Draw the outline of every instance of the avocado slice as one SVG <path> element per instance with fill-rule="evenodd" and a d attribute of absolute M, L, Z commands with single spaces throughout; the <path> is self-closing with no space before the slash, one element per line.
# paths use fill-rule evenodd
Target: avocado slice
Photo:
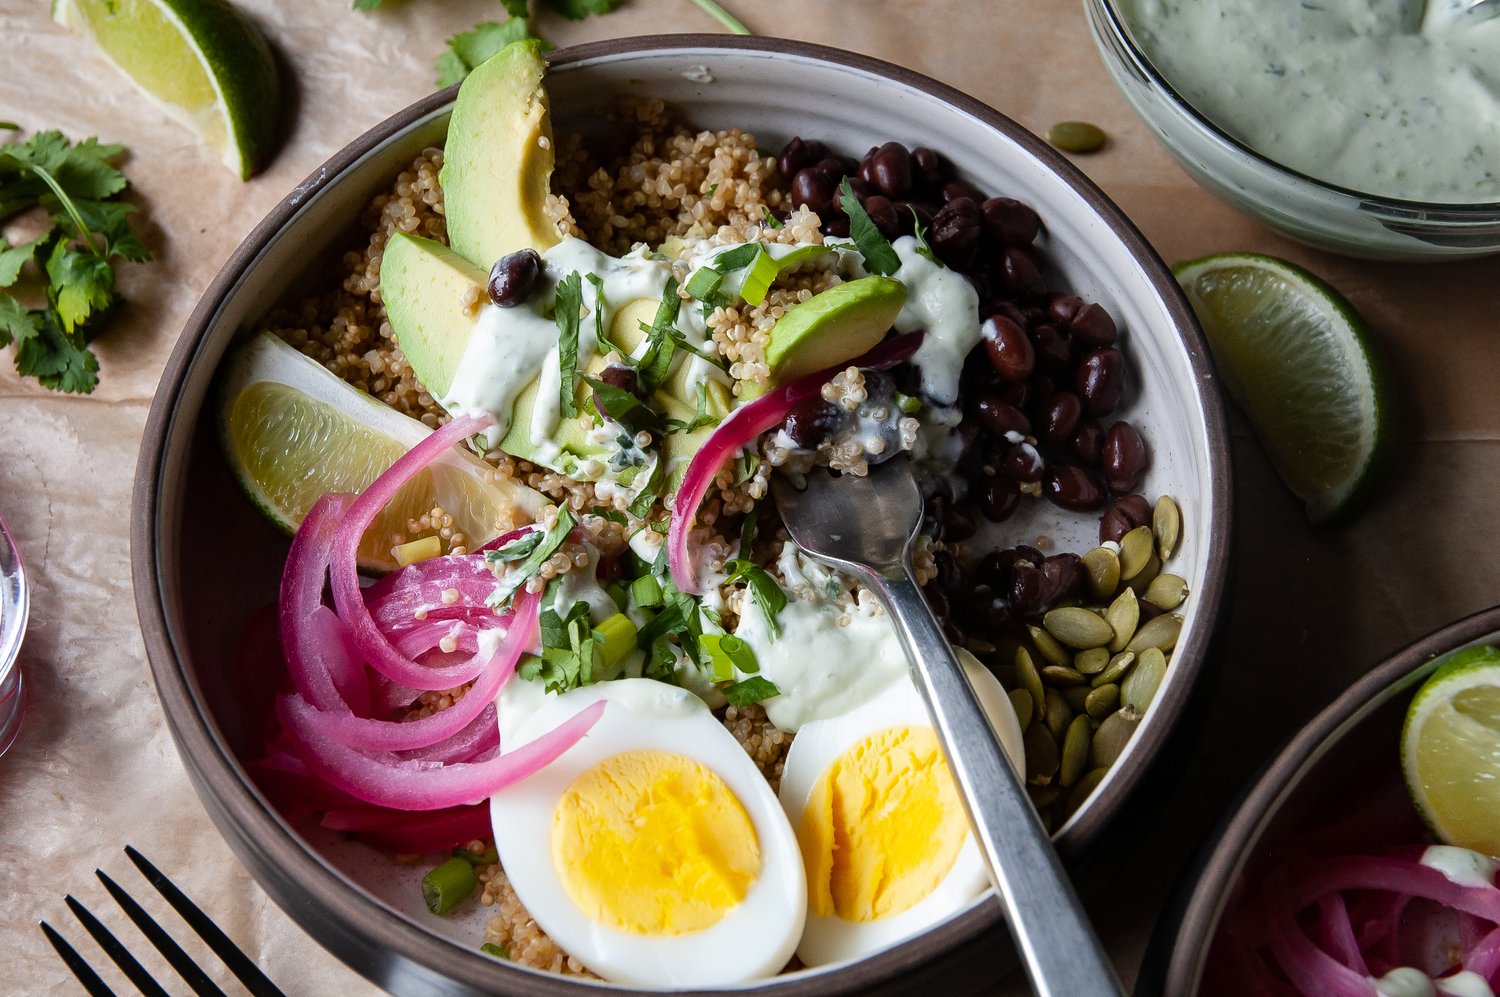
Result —
<path fill-rule="evenodd" d="M 904 283 L 889 277 L 869 276 L 832 286 L 788 311 L 772 328 L 765 356 L 773 385 L 854 359 L 869 351 L 885 337 L 906 301 L 908 293 Z"/>
<path fill-rule="evenodd" d="M 451 118 L 440 179 L 444 192 L 450 246 L 460 255 L 487 272 L 499 257 L 529 247 L 541 252 L 560 241 L 557 228 L 544 211 L 555 159 L 548 101 L 542 81 L 546 69 L 541 42 L 531 39 L 512 43 L 476 68 L 461 85 Z"/>

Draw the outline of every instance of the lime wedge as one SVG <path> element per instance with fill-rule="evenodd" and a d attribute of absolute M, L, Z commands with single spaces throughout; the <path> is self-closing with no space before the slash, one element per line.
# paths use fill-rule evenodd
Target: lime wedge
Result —
<path fill-rule="evenodd" d="M 319 496 L 327 491 L 360 492 L 430 431 L 425 426 L 351 386 L 309 358 L 269 334 L 259 334 L 232 357 L 224 374 L 219 410 L 221 439 L 232 470 L 252 500 L 272 519 L 288 531 L 294 530 Z M 538 492 L 508 479 L 494 481 L 489 467 L 477 458 L 456 448 L 400 490 L 366 534 L 360 549 L 360 565 L 373 570 L 392 570 L 400 565 L 393 547 L 412 541 L 407 521 L 420 518 L 438 505 L 453 518 L 452 529 L 463 535 L 471 549 L 517 523 L 535 521 L 546 501 Z"/>
<path fill-rule="evenodd" d="M 268 159 L 273 147 L 279 103 L 279 82 L 275 62 L 260 32 L 226 0 L 53 0 L 53 19 L 74 32 L 93 39 L 105 56 L 162 110 L 197 133 L 241 179 L 248 178 Z"/>
<path fill-rule="evenodd" d="M 1446 842 L 1500 858 L 1500 649 L 1490 645 L 1462 650 L 1445 663 L 1424 683 L 1409 707 L 1402 736 L 1402 761 L 1408 788 L 1419 812 L 1437 836 Z"/>
<path fill-rule="evenodd" d="M 1290 489 L 1302 499 L 1314 524 L 1346 517 L 1369 495 L 1390 436 L 1388 395 L 1383 374 L 1371 350 L 1366 325 L 1347 300 L 1325 282 L 1296 265 L 1271 256 L 1225 252 L 1180 264 L 1173 268 L 1207 335 L 1215 363 L 1231 396 L 1249 418 L 1273 466 Z"/>

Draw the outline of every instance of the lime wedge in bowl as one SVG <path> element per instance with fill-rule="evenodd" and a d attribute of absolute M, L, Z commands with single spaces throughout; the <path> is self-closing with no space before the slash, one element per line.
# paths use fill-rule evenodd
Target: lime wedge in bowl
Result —
<path fill-rule="evenodd" d="M 1457 653 L 1427 679 L 1409 706 L 1401 741 L 1404 775 L 1415 806 L 1436 835 L 1445 842 L 1500 857 L 1500 648 L 1480 645 Z"/>
<path fill-rule="evenodd" d="M 274 146 L 279 102 L 279 80 L 274 58 L 260 33 L 241 13 L 224 0 L 53 0 L 52 17 L 70 30 L 93 39 L 105 56 L 163 111 L 194 131 L 243 180 L 267 162 Z"/>
<path fill-rule="evenodd" d="M 264 332 L 254 337 L 229 360 L 220 391 L 219 428 L 227 459 L 242 487 L 261 510 L 288 531 L 294 531 L 318 497 L 328 491 L 358 493 L 429 432 L 426 426 L 349 385 L 310 358 Z M 456 448 L 398 492 L 366 534 L 360 548 L 360 566 L 374 570 L 394 570 L 401 560 L 391 549 L 410 540 L 408 525 L 440 506 L 454 521 L 447 527 L 473 547 L 518 524 L 534 522 L 546 501 L 538 492 L 508 478 L 498 478 L 477 458 Z"/>
<path fill-rule="evenodd" d="M 1299 266 L 1271 256 L 1227 252 L 1182 263 L 1173 268 L 1207 335 L 1215 363 L 1232 398 L 1247 415 L 1279 476 L 1304 503 L 1314 524 L 1346 518 L 1369 496 L 1391 439 L 1391 404 L 1385 374 L 1371 348 L 1366 323 L 1337 290 Z"/>

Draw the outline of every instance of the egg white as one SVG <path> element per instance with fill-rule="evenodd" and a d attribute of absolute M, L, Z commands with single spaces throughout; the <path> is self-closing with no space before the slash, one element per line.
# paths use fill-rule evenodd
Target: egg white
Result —
<path fill-rule="evenodd" d="M 562 948 L 604 979 L 638 986 L 689 987 L 724 985 L 773 976 L 787 964 L 801 935 L 807 908 L 805 870 L 792 828 L 764 777 L 736 740 L 695 696 L 682 689 L 649 679 L 621 679 L 549 696 L 504 736 L 504 751 L 522 746 L 600 699 L 608 701 L 603 716 L 583 739 L 539 772 L 491 797 L 491 816 L 499 859 L 518 897 L 535 920 Z M 635 750 L 658 750 L 693 758 L 717 774 L 740 801 L 759 838 L 762 870 L 742 901 L 710 928 L 670 938 L 633 934 L 602 925 L 586 916 L 568 896 L 553 864 L 550 837 L 554 811 L 567 788 L 589 768 L 614 755 Z"/>
<path fill-rule="evenodd" d="M 975 836 L 969 831 L 950 870 L 928 895 L 904 911 L 868 922 L 856 922 L 810 912 L 796 954 L 809 967 L 862 957 L 919 933 L 964 908 L 991 885 Z M 924 700 L 910 677 L 905 675 L 864 706 L 844 714 L 804 725 L 790 746 L 779 797 L 793 828 L 799 827 L 814 788 L 828 766 L 854 744 L 870 735 L 893 727 L 932 726 Z M 959 650 L 960 659 L 1001 745 L 1019 775 L 1025 775 L 1022 734 L 1012 706 L 997 679 L 968 652 Z"/>

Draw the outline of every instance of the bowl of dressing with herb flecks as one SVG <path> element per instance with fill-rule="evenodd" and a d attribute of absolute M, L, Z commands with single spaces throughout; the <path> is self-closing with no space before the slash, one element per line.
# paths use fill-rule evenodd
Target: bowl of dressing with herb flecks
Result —
<path fill-rule="evenodd" d="M 1219 197 L 1296 239 L 1349 255 L 1389 259 L 1470 258 L 1500 251 L 1500 4 L 1444 0 L 1086 0 L 1094 35 L 1113 78 L 1165 147 L 1194 178 Z"/>

